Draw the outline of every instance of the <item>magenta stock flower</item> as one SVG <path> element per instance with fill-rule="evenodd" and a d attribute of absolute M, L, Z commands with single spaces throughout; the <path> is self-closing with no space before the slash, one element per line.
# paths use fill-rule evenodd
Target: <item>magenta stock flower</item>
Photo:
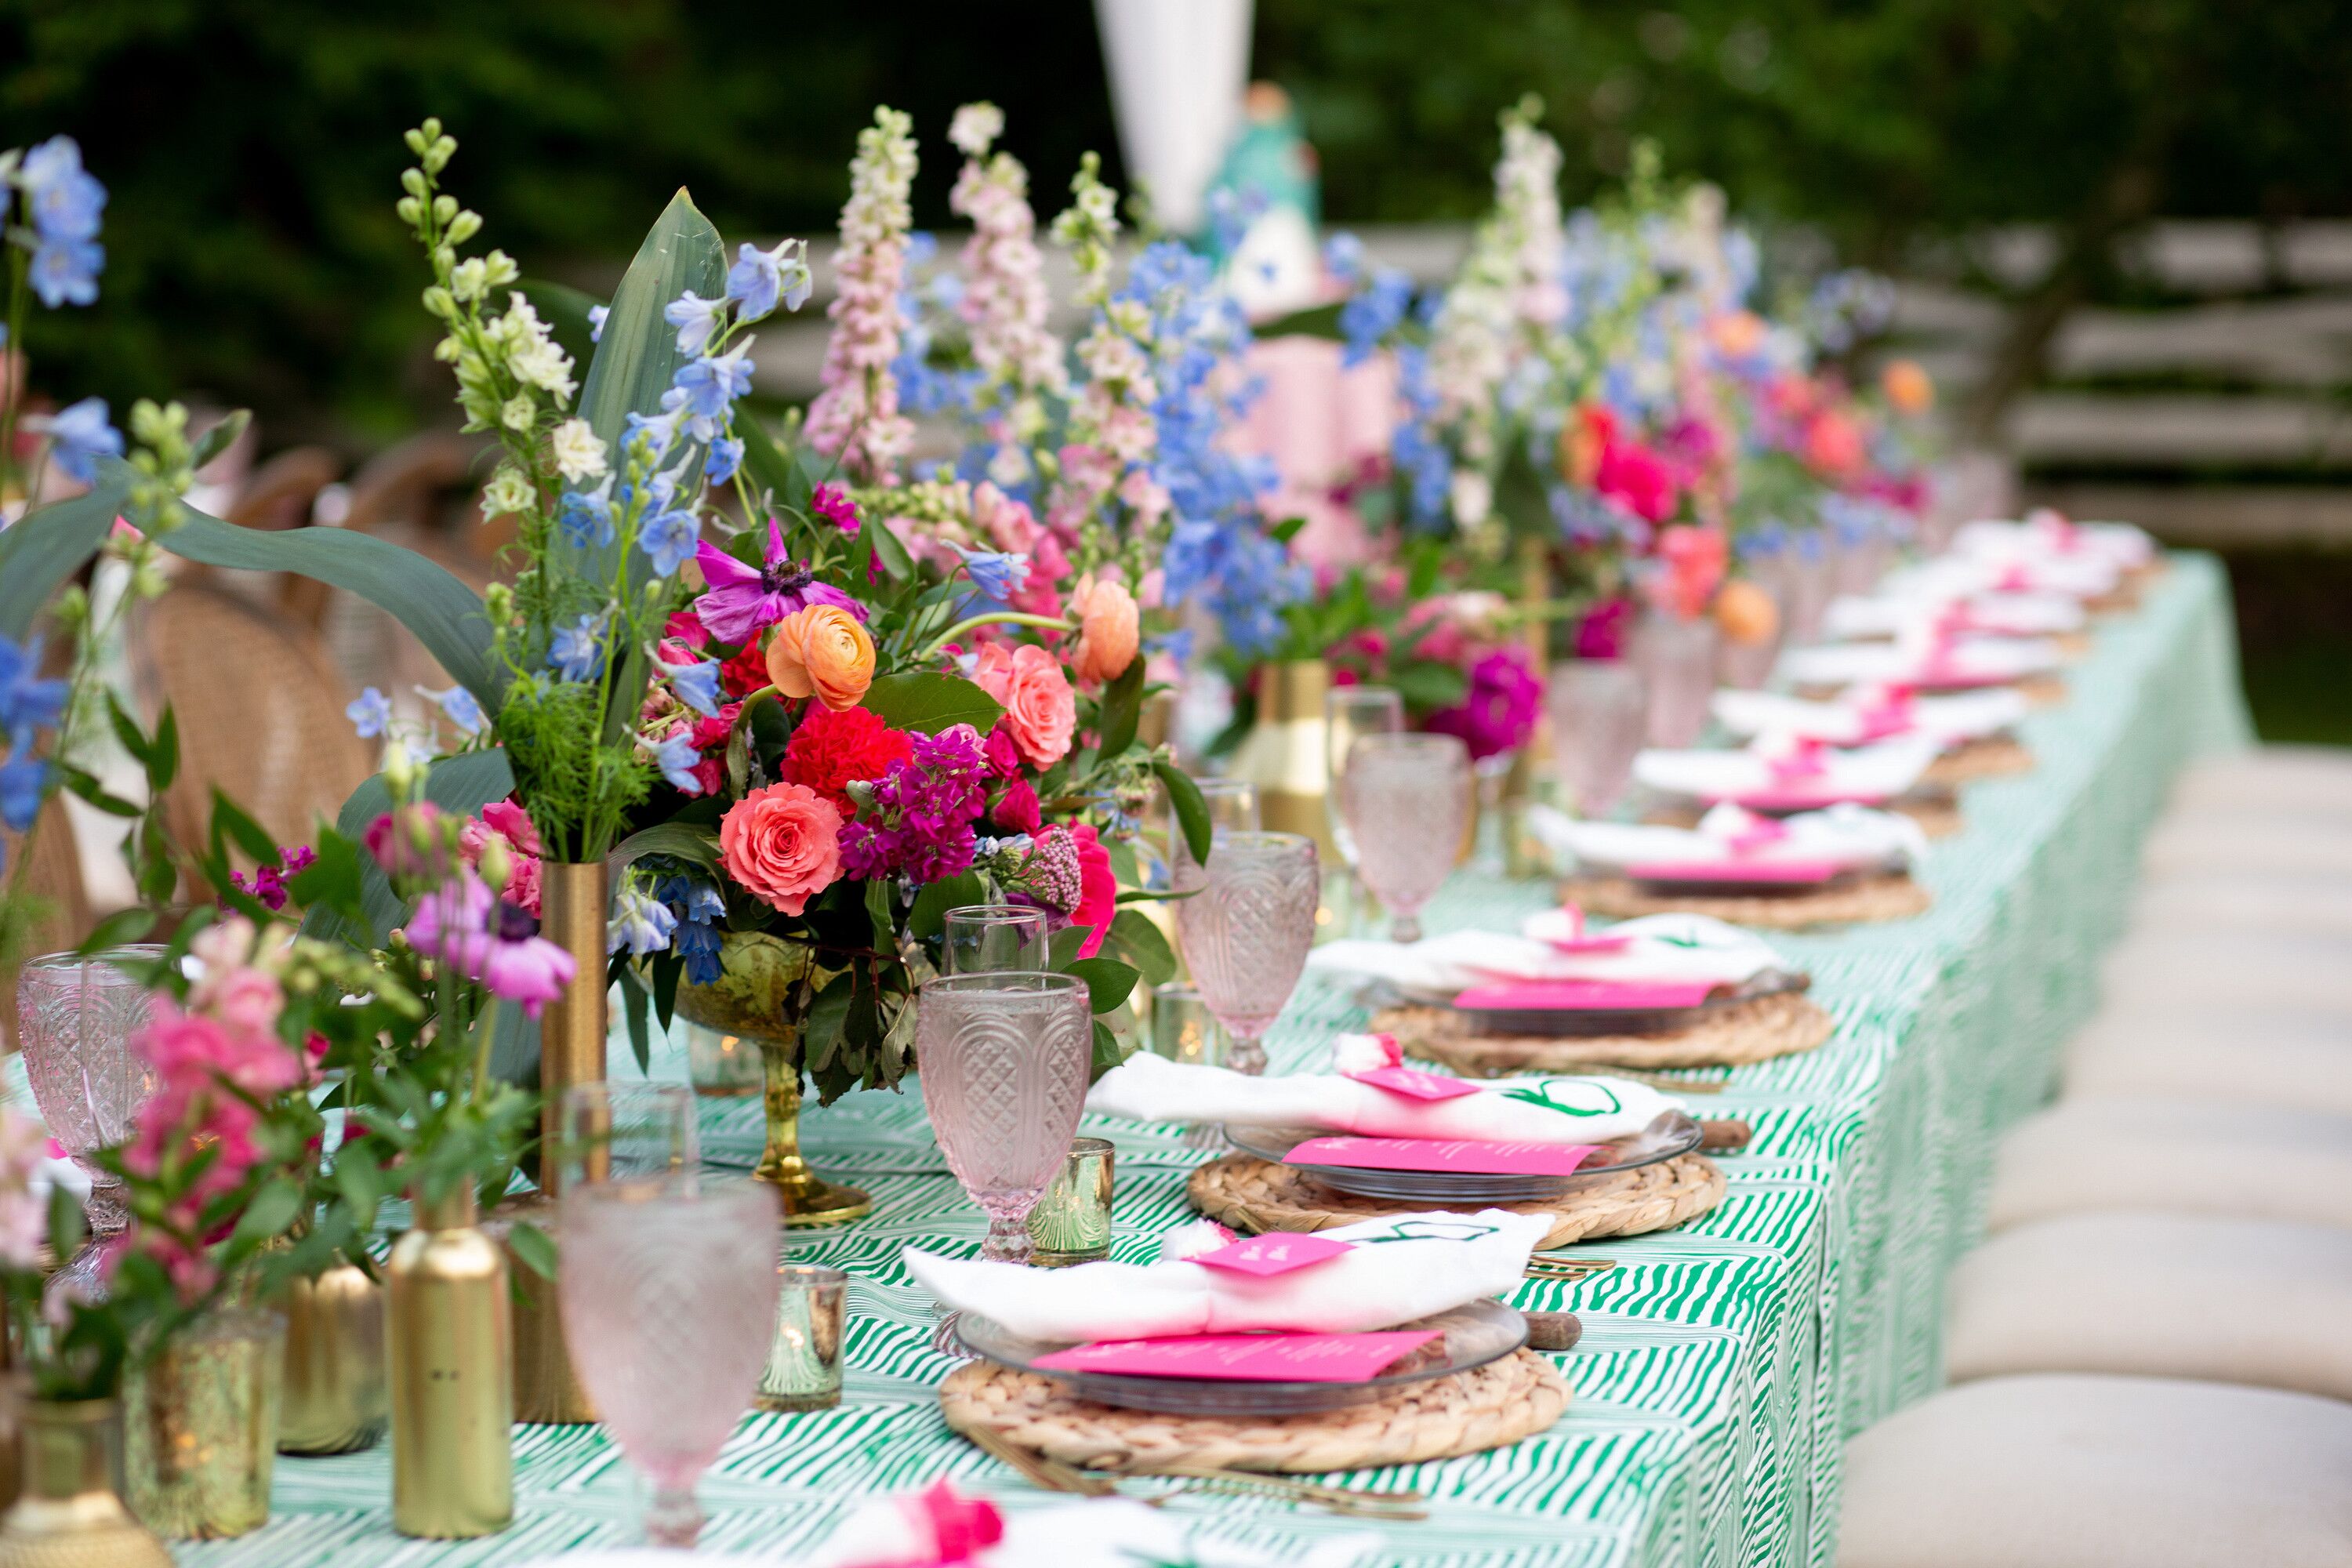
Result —
<path fill-rule="evenodd" d="M 1431 731 L 1455 735 L 1464 741 L 1474 760 L 1483 760 L 1515 750 L 1529 739 L 1542 701 L 1542 686 L 1532 672 L 1526 651 L 1516 647 L 1486 653 L 1471 669 L 1468 692 L 1461 704 L 1431 715 L 1423 726 Z"/>
<path fill-rule="evenodd" d="M 457 973 L 484 985 L 495 997 L 520 1003 L 530 1016 L 537 1017 L 545 1003 L 559 998 L 576 973 L 574 959 L 560 946 L 538 935 L 539 922 L 515 904 L 496 898 L 477 876 L 468 870 L 421 897 L 404 931 L 409 943 L 417 952 L 448 963 Z"/>
<path fill-rule="evenodd" d="M 857 820 L 843 825 L 839 837 L 843 871 L 851 878 L 868 880 L 903 875 L 920 886 L 960 874 L 971 867 L 975 847 L 975 825 L 987 806 L 987 787 L 992 775 L 976 732 L 968 725 L 956 725 L 935 736 L 912 736 L 910 756 L 893 764 L 873 789 L 874 805 Z"/>
<path fill-rule="evenodd" d="M 812 573 L 788 558 L 778 521 L 771 517 L 763 566 L 756 570 L 707 542 L 698 545 L 697 563 L 709 588 L 695 601 L 694 610 L 702 626 L 722 642 L 742 645 L 752 643 L 765 628 L 812 605 L 830 605 L 845 609 L 863 622 L 866 610 L 845 592 L 815 580 Z"/>

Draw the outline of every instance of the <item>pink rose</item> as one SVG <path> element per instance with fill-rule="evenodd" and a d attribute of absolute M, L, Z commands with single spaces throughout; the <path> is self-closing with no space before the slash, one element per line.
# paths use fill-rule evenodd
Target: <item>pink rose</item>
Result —
<path fill-rule="evenodd" d="M 1080 899 L 1071 916 L 1072 924 L 1091 928 L 1091 933 L 1079 950 L 1080 958 L 1093 958 L 1103 945 L 1116 914 L 1117 882 L 1108 850 L 1099 841 L 1096 828 L 1090 824 L 1076 824 L 1067 829 L 1077 847 L 1080 874 Z"/>
<path fill-rule="evenodd" d="M 1062 758 L 1070 750 L 1076 724 L 1075 694 L 1058 660 L 1044 648 L 1027 644 L 1009 652 L 1003 644 L 992 644 L 982 650 L 973 679 L 1005 709 L 1004 722 L 1023 756 L 1033 766 L 1045 769 Z"/>
<path fill-rule="evenodd" d="M 840 875 L 840 814 L 831 803 L 804 784 L 782 783 L 751 792 L 727 812 L 719 827 L 725 869 L 747 890 L 783 913 L 797 916 L 803 912 L 808 899 L 830 886 Z"/>

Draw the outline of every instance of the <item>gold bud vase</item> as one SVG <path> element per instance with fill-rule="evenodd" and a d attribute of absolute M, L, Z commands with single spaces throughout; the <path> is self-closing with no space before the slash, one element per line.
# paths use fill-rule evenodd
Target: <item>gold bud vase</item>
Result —
<path fill-rule="evenodd" d="M 383 1285 L 352 1264 L 340 1262 L 314 1279 L 298 1279 L 289 1287 L 284 1307 L 288 1325 L 278 1442 L 281 1454 L 319 1455 L 350 1452 L 369 1447 L 381 1438 L 387 1418 L 384 1360 Z"/>
<path fill-rule="evenodd" d="M 463 1185 L 437 1205 L 417 1205 L 416 1224 L 395 1241 L 386 1268 L 387 1349 L 394 1528 L 404 1535 L 440 1539 L 472 1538 L 507 1529 L 513 1515 L 511 1333 L 506 1262 L 501 1249 L 477 1224 L 474 1194 Z"/>
<path fill-rule="evenodd" d="M 170 1568 L 172 1559 L 158 1539 L 133 1519 L 121 1494 L 119 1406 L 111 1399 L 63 1403 L 28 1401 L 23 1407 L 20 1429 L 20 1494 L 0 1522 L 0 1568 Z"/>
<path fill-rule="evenodd" d="M 546 1006 L 541 1020 L 542 1152 L 557 1146 L 562 1096 L 572 1086 L 603 1081 L 606 1069 L 607 996 L 605 941 L 609 887 L 605 864 L 601 860 L 583 863 L 541 862 L 542 935 L 565 950 L 575 962 L 575 976 L 561 998 Z M 597 1420 L 593 1404 L 573 1372 L 555 1303 L 553 1281 L 520 1268 L 509 1258 L 509 1272 L 520 1283 L 522 1298 L 515 1306 L 512 1318 L 515 1417 L 528 1423 L 581 1425 Z M 539 1211 L 523 1216 L 552 1234 L 552 1205 Z M 541 1190 L 550 1199 L 557 1195 L 555 1172 L 542 1165 Z"/>
<path fill-rule="evenodd" d="M 277 1440 L 286 1319 L 275 1311 L 239 1307 L 209 1313 L 174 1335 L 125 1378 L 124 1456 L 130 1504 L 144 1524 L 163 1537 L 184 1540 L 227 1539 L 249 1533 L 267 1522 Z"/>
<path fill-rule="evenodd" d="M 1267 830 L 1299 834 L 1314 838 L 1325 864 L 1338 863 L 1337 847 L 1331 839 L 1327 804 L 1328 778 L 1325 700 L 1329 685 L 1328 668 L 1322 659 L 1271 663 L 1259 668 L 1255 721 L 1231 760 L 1230 775 L 1255 784 L 1261 824 Z"/>

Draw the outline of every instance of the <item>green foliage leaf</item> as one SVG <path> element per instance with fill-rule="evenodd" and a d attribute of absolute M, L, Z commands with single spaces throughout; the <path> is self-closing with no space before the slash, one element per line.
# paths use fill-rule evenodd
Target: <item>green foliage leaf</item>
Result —
<path fill-rule="evenodd" d="M 1077 962 L 1080 949 L 1084 947 L 1091 933 L 1088 927 L 1070 926 L 1053 933 L 1048 940 L 1048 968 L 1055 972 L 1068 972 L 1073 964 Z"/>
<path fill-rule="evenodd" d="M 1120 1065 L 1133 1053 L 1134 1047 L 1124 1044 L 1108 1026 L 1097 1018 L 1093 1024 L 1093 1048 L 1090 1068 L 1090 1083 L 1098 1080 L 1105 1073 Z"/>
<path fill-rule="evenodd" d="M 624 969 L 618 982 L 633 1052 L 640 1071 L 649 1073 L 650 1047 L 648 1011 L 650 999 L 641 981 L 633 971 Z"/>
<path fill-rule="evenodd" d="M 1097 729 L 1099 758 L 1111 759 L 1126 752 L 1136 739 L 1144 692 L 1145 661 L 1139 653 L 1120 674 L 1106 686 L 1100 700 Z"/>
<path fill-rule="evenodd" d="M 236 1223 L 235 1236 L 245 1241 L 263 1241 L 281 1235 L 292 1225 L 301 1209 L 302 1191 L 299 1184 L 282 1177 L 266 1184 L 254 1196 Z"/>
<path fill-rule="evenodd" d="M 250 410 L 237 408 L 217 421 L 192 444 L 189 464 L 192 469 L 202 468 L 235 443 L 251 424 L 252 416 Z"/>
<path fill-rule="evenodd" d="M 623 871 L 637 859 L 656 855 L 687 861 L 717 878 L 719 860 L 719 847 L 717 834 L 707 827 L 674 820 L 653 825 L 624 838 L 606 857 L 608 877 L 616 887 Z"/>
<path fill-rule="evenodd" d="M 552 1280 L 556 1278 L 559 1252 L 558 1244 L 537 1226 L 526 1221 L 518 1221 L 508 1231 L 508 1241 L 515 1256 L 525 1267 L 543 1279 Z"/>
<path fill-rule="evenodd" d="M 628 414 L 656 415 L 677 371 L 688 359 L 677 350 L 677 330 L 663 319 L 663 310 L 688 289 L 707 299 L 722 293 L 726 268 L 720 236 L 681 187 L 649 229 L 613 300 L 600 342 L 585 374 L 577 410 L 606 445 L 616 468 L 623 464 L 622 439 Z M 611 582 L 618 545 L 573 545 L 560 535 L 550 543 L 560 572 L 596 582 Z M 650 569 L 649 558 L 634 550 L 627 566 L 630 583 L 643 583 Z"/>
<path fill-rule="evenodd" d="M 276 864 L 280 849 L 273 837 L 215 785 L 211 790 L 212 804 L 210 838 L 215 857 L 220 857 L 226 841 L 232 841 L 258 865 Z"/>
<path fill-rule="evenodd" d="M 1062 967 L 1064 972 L 1082 980 L 1087 985 L 1091 1011 L 1099 1014 L 1112 1011 L 1123 1005 L 1132 994 L 1139 976 L 1139 970 L 1125 963 L 1100 955 L 1091 958 L 1075 960 Z"/>
<path fill-rule="evenodd" d="M 961 677 L 942 673 L 914 671 L 884 676 L 873 681 L 861 704 L 895 728 L 933 735 L 958 723 L 969 723 L 984 735 L 1003 714 L 1003 707 L 974 683 Z"/>
<path fill-rule="evenodd" d="M 445 812 L 468 816 L 511 793 L 515 783 L 504 751 L 495 748 L 446 758 L 435 764 L 426 777 L 424 795 Z M 372 857 L 360 857 L 365 930 L 353 925 L 333 910 L 313 907 L 306 912 L 302 933 L 323 940 L 341 940 L 365 949 L 381 948 L 392 930 L 404 922 L 409 913 Z M 362 841 L 369 825 L 390 809 L 390 795 L 381 773 L 361 784 L 338 812 L 336 832 L 354 845 Z M 520 1008 L 501 1009 L 502 1020 L 509 1014 L 520 1016 Z"/>
<path fill-rule="evenodd" d="M 1167 790 L 1182 831 L 1188 850 L 1195 861 L 1205 864 L 1211 853 L 1213 826 L 1205 801 L 1194 781 L 1171 761 L 1163 757 L 1154 759 L 1153 770 Z"/>
<path fill-rule="evenodd" d="M 986 901 L 986 884 L 977 873 L 967 872 L 923 886 L 917 893 L 908 920 L 908 930 L 916 938 L 926 941 L 937 939 L 941 934 L 944 915 L 949 910 Z"/>
<path fill-rule="evenodd" d="M 1176 968 L 1175 956 L 1163 932 L 1149 917 L 1133 909 L 1121 909 L 1116 914 L 1104 949 L 1136 969 L 1147 984 L 1156 986 L 1167 984 L 1174 978 Z"/>
<path fill-rule="evenodd" d="M 156 917 L 152 911 L 142 908 L 131 908 L 117 911 L 99 921 L 77 949 L 79 952 L 87 955 L 140 941 L 153 928 Z"/>
<path fill-rule="evenodd" d="M 152 753 L 145 761 L 151 795 L 158 795 L 170 787 L 177 775 L 180 759 L 179 731 L 174 710 L 167 704 L 163 710 L 153 739 Z"/>
<path fill-rule="evenodd" d="M 363 862 L 358 845 L 337 831 L 317 833 L 313 862 L 287 880 L 290 896 L 306 910 L 320 906 L 351 922 L 365 920 Z"/>
<path fill-rule="evenodd" d="M 82 769 L 67 765 L 61 771 L 66 789 L 103 812 L 124 818 L 135 818 L 143 815 L 143 807 L 106 792 L 97 778 Z"/>
<path fill-rule="evenodd" d="M 21 643 L 51 595 L 97 553 L 124 504 L 129 481 L 110 469 L 91 490 L 81 496 L 38 509 L 0 532 L 0 636 Z"/>
<path fill-rule="evenodd" d="M 1462 700 L 1467 690 L 1466 678 L 1458 668 L 1426 660 L 1402 665 L 1391 671 L 1391 681 L 1408 708 L 1419 712 L 1452 707 Z"/>
<path fill-rule="evenodd" d="M 163 547 L 190 561 L 228 569 L 292 573 L 345 590 L 385 610 L 419 639 L 452 679 L 476 697 L 487 714 L 496 715 L 502 700 L 507 678 L 491 655 L 491 629 L 478 597 L 463 581 L 426 557 L 373 535 L 325 527 L 268 531 L 239 528 L 185 507 L 181 524 L 157 539 Z M 119 459 L 100 458 L 100 474 L 110 481 L 135 472 Z"/>

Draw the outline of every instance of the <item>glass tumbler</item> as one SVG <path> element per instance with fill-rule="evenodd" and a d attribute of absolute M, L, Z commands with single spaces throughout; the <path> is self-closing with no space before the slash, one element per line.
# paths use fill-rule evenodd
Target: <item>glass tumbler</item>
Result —
<path fill-rule="evenodd" d="M 1049 921 L 1044 910 L 1013 904 L 967 905 L 949 910 L 942 918 L 941 973 L 1043 972 L 1048 964 Z"/>

